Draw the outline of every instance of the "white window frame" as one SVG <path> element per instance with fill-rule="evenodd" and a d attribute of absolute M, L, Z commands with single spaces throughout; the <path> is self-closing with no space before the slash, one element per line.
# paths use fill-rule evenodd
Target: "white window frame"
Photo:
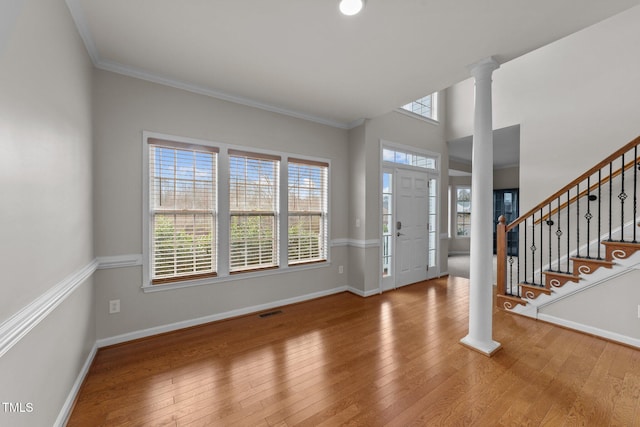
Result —
<path fill-rule="evenodd" d="M 460 239 L 469 239 L 471 232 L 471 216 L 473 212 L 472 209 L 472 205 L 470 205 L 469 216 L 469 235 L 459 235 L 458 232 L 458 190 L 462 190 L 467 189 L 471 194 L 471 186 L 467 185 L 460 185 L 454 187 L 454 199 L 453 226 L 453 234 L 455 238 Z"/>
<path fill-rule="evenodd" d="M 381 149 L 381 161 L 394 166 L 392 167 L 399 167 L 421 171 L 428 171 L 430 172 L 439 171 L 440 161 L 440 155 L 436 153 L 432 153 L 411 148 L 398 146 L 385 143 Z M 426 164 L 423 166 L 417 163 L 422 160 L 426 162 L 433 161 L 435 167 L 428 167 Z M 393 154 L 394 159 L 388 158 L 390 159 L 385 158 L 385 151 L 388 154 Z M 406 162 L 400 161 L 398 159 L 405 155 Z"/>
<path fill-rule="evenodd" d="M 383 200 L 382 195 L 383 181 L 383 173 L 387 172 L 393 173 L 395 178 L 395 171 L 397 168 L 424 172 L 429 176 L 436 178 L 438 184 L 436 194 L 437 205 L 436 210 L 437 215 L 436 234 L 436 250 L 437 255 L 435 260 L 437 271 L 440 269 L 441 247 L 442 249 L 440 231 L 441 213 L 440 204 L 442 203 L 441 196 L 441 154 L 411 146 L 396 143 L 381 139 L 380 138 L 379 145 L 379 208 L 380 251 L 379 262 L 379 291 L 382 292 L 384 288 L 383 281 L 392 279 L 395 280 L 395 270 L 392 275 L 384 276 L 383 273 L 382 250 L 384 244 L 382 235 L 383 223 Z M 384 155 L 385 149 L 403 153 L 427 157 L 433 159 L 435 162 L 434 168 L 429 168 L 391 161 L 385 160 Z M 395 259 L 395 240 L 393 243 L 393 253 Z M 394 201 L 394 212 L 393 217 L 395 220 L 395 205 L 396 201 Z M 394 224 L 393 233 L 396 233 Z"/>
<path fill-rule="evenodd" d="M 329 159 L 228 144 L 147 131 L 143 131 L 142 139 L 143 209 L 142 222 L 143 254 L 142 258 L 143 276 L 142 289 L 145 293 L 235 281 L 289 272 L 331 267 L 331 261 L 331 163 Z M 150 240 L 151 232 L 149 190 L 149 145 L 147 141 L 151 138 L 162 139 L 187 144 L 218 148 L 217 163 L 217 271 L 217 276 L 160 284 L 151 284 L 151 247 Z M 276 214 L 279 218 L 277 245 L 279 267 L 265 270 L 250 270 L 231 273 L 229 269 L 230 211 L 229 182 L 229 149 L 280 157 L 279 176 L 279 197 Z M 326 190 L 326 226 L 325 249 L 326 259 L 311 263 L 288 264 L 288 166 L 289 158 L 304 161 L 328 164 Z"/>
<path fill-rule="evenodd" d="M 418 99 L 408 103 L 400 107 L 395 110 L 396 111 L 414 118 L 422 120 L 432 124 L 439 124 L 438 115 L 438 104 L 439 92 L 433 92 L 432 94 L 426 95 Z M 431 116 L 426 116 L 413 112 L 413 108 L 409 109 L 408 106 L 411 106 L 415 103 L 430 96 L 432 100 Z"/>
<path fill-rule="evenodd" d="M 257 189 L 260 193 L 263 187 L 268 188 L 270 187 L 274 193 L 273 200 L 269 210 L 266 205 L 260 209 L 238 209 L 231 204 L 231 187 L 233 183 L 229 181 L 229 219 L 230 225 L 229 234 L 229 265 L 230 273 L 236 274 L 248 271 L 273 268 L 279 268 L 280 264 L 280 260 L 278 252 L 279 246 L 279 202 L 280 196 L 279 185 L 281 157 L 279 156 L 267 155 L 253 151 L 249 152 L 242 150 L 227 150 L 228 158 L 234 157 L 240 159 L 244 159 L 246 168 L 251 163 L 259 162 L 272 163 L 274 183 L 267 185 L 262 185 L 260 182 L 252 184 L 244 181 L 245 191 L 247 186 L 251 186 L 253 190 Z M 234 217 L 239 218 L 272 218 L 273 224 L 272 223 L 271 254 L 271 262 L 265 264 L 237 266 L 233 267 L 234 260 L 232 256 L 232 243 L 231 229 Z M 252 248 L 258 250 L 258 253 L 262 252 L 262 245 Z M 248 249 L 245 247 L 245 256 L 247 256 Z"/>
<path fill-rule="evenodd" d="M 287 206 L 287 217 L 298 216 L 319 217 L 319 222 L 320 234 L 318 240 L 318 257 L 309 257 L 292 261 L 287 253 L 287 261 L 288 265 L 300 265 L 327 261 L 328 249 L 329 244 L 328 237 L 328 199 L 329 163 L 294 158 L 290 157 L 287 162 L 288 170 L 292 164 L 299 167 L 320 168 L 320 183 L 321 197 L 318 209 L 300 209 L 294 211 L 290 210 L 290 202 Z M 300 186 L 291 186 L 288 174 L 287 191 L 287 198 L 293 189 L 301 192 Z M 287 248 L 289 248 L 290 242 L 288 237 Z M 289 224 L 287 224 L 287 233 L 289 233 Z M 304 186 L 301 190 L 304 191 Z"/>
<path fill-rule="evenodd" d="M 383 279 L 387 277 L 393 277 L 395 274 L 395 240 L 392 236 L 396 233 L 394 221 L 395 215 L 395 199 L 396 195 L 394 192 L 395 178 L 396 180 L 395 169 L 391 167 L 383 167 L 381 171 L 382 176 L 380 189 L 381 203 L 381 222 L 382 226 L 381 231 L 381 266 Z M 388 192 L 384 192 L 384 175 L 390 175 L 390 183 Z M 388 213 L 384 214 L 384 196 L 389 195 L 389 202 Z M 384 226 L 384 217 L 386 216 L 390 217 L 389 228 L 385 235 Z M 385 257 L 389 259 L 387 275 L 384 270 L 385 265 L 384 260 Z M 385 256 L 385 246 L 388 250 L 388 255 Z M 385 245 L 385 237 L 389 237 L 387 244 Z"/>

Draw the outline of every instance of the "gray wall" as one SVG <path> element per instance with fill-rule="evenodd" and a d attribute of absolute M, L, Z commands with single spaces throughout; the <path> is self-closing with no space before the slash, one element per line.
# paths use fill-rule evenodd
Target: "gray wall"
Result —
<path fill-rule="evenodd" d="M 150 131 L 223 143 L 281 151 L 296 154 L 331 159 L 330 191 L 330 209 L 331 239 L 344 241 L 348 236 L 349 192 L 349 151 L 347 131 L 236 104 L 104 71 L 96 71 L 94 76 L 95 200 L 95 255 L 103 257 L 142 253 L 142 131 Z M 248 279 L 239 276 L 234 280 L 215 284 L 150 293 L 142 292 L 142 266 L 102 270 L 96 276 L 97 338 L 106 338 L 210 316 L 219 315 L 271 303 L 333 290 L 348 285 L 348 247 L 340 244 L 331 248 L 331 263 L 311 270 L 283 273 Z M 121 313 L 108 315 L 108 300 L 121 299 Z M 338 274 L 339 265 L 345 266 L 345 273 Z"/>
<path fill-rule="evenodd" d="M 36 299 L 57 288 L 58 284 L 70 283 L 66 278 L 90 265 L 93 259 L 91 105 L 91 66 L 66 6 L 63 1 L 28 0 L 15 2 L 4 2 L 0 8 L 3 29 L 0 33 L 0 113 L 0 193 L 2 197 L 0 240 L 0 265 L 3 296 L 0 300 L 0 323 L 14 319 L 19 311 L 28 307 L 33 309 Z M 93 310 L 93 281 L 90 276 L 48 315 L 42 315 L 42 305 L 36 304 L 41 322 L 0 358 L 0 401 L 32 404 L 33 412 L 24 414 L 9 414 L 0 407 L 0 426 L 48 426 L 54 423 L 95 341 L 95 322 Z M 32 321 L 38 314 L 33 312 L 28 316 L 25 321 Z"/>
<path fill-rule="evenodd" d="M 520 212 L 525 212 L 613 152 L 640 134 L 638 119 L 640 115 L 640 80 L 637 75 L 640 64 L 640 57 L 635 53 L 640 42 L 640 6 L 639 6 L 503 65 L 493 74 L 494 129 L 520 124 Z M 637 325 L 637 293 L 631 293 L 631 285 L 638 275 L 628 274 L 609 283 L 600 290 L 593 290 L 587 295 L 568 299 L 549 307 L 548 311 L 559 317 L 608 328 L 613 333 L 627 334 L 629 325 Z M 471 134 L 473 126 L 473 81 L 467 80 L 447 90 L 447 140 Z M 601 320 L 616 306 L 620 308 L 619 313 L 604 324 Z"/>
<path fill-rule="evenodd" d="M 380 239 L 381 232 L 379 210 L 380 212 L 380 145 L 382 141 L 414 147 L 441 154 L 441 161 L 440 192 L 442 199 L 440 207 L 440 233 L 446 235 L 448 211 L 447 207 L 448 169 L 448 148 L 444 137 L 445 127 L 445 97 L 440 95 L 438 103 L 438 117 L 442 122 L 432 123 L 417 119 L 395 111 L 364 122 L 364 142 L 359 138 L 356 143 L 359 148 L 358 153 L 364 161 L 366 193 L 364 199 L 356 201 L 352 216 L 364 219 L 365 239 Z M 379 288 L 380 273 L 380 247 L 366 249 L 366 254 L 359 255 L 366 260 L 365 276 L 362 280 L 365 287 L 365 292 L 370 292 Z M 440 271 L 445 272 L 447 268 L 448 238 L 440 238 Z"/>
<path fill-rule="evenodd" d="M 349 213 L 348 217 L 349 233 L 349 239 L 364 242 L 366 237 L 364 223 L 366 219 L 367 179 L 367 167 L 365 141 L 366 123 L 349 130 Z M 364 295 L 365 289 L 365 279 L 367 268 L 366 264 L 367 258 L 365 248 L 359 248 L 352 245 L 349 249 L 349 285 Z"/>
<path fill-rule="evenodd" d="M 519 189 L 519 176 L 520 168 L 517 166 L 505 168 L 494 169 L 493 176 L 493 187 L 495 190 L 502 189 Z"/>
<path fill-rule="evenodd" d="M 520 123 L 520 185 L 521 211 L 526 211 L 604 158 L 640 134 L 637 118 L 640 114 L 640 81 L 637 77 L 637 71 L 640 66 L 640 56 L 634 54 L 640 41 L 640 5 L 627 11 L 503 65 L 493 74 L 494 130 Z M 447 90 L 447 139 L 451 140 L 473 134 L 473 81 L 469 79 Z"/>
<path fill-rule="evenodd" d="M 443 153 L 443 169 L 447 168 L 443 125 L 429 123 L 394 112 L 375 119 L 367 120 L 360 126 L 347 131 L 255 109 L 103 71 L 96 71 L 94 76 L 95 252 L 98 257 L 113 257 L 142 253 L 142 131 L 149 131 L 331 159 L 331 238 L 335 244 L 331 250 L 331 264 L 311 270 L 277 274 L 250 279 L 238 277 L 232 281 L 203 286 L 149 293 L 141 291 L 142 266 L 101 270 L 96 275 L 96 310 L 98 338 L 108 340 L 145 330 L 151 332 L 168 325 L 180 325 L 195 319 L 226 315 L 251 308 L 348 287 L 362 295 L 377 292 L 380 277 L 379 242 L 380 237 L 379 196 L 380 163 L 379 152 L 380 139 Z M 121 313 L 109 315 L 107 308 L 110 299 L 121 299 Z M 442 204 L 442 231 L 446 232 L 446 204 Z M 447 180 L 445 172 L 441 182 L 446 201 Z M 338 266 L 344 266 L 344 274 L 338 274 Z M 446 238 L 441 249 L 447 254 Z M 446 255 L 442 260 L 446 272 Z"/>
<path fill-rule="evenodd" d="M 541 309 L 539 314 L 551 316 L 586 326 L 587 331 L 591 328 L 614 332 L 623 336 L 630 337 L 640 343 L 640 319 L 638 313 L 640 302 L 640 269 L 630 270 L 618 279 L 590 288 L 571 297 L 557 301 L 552 304 Z M 611 295 L 620 295 L 624 297 L 622 301 L 616 298 L 611 298 Z M 597 316 L 592 315 L 597 306 Z"/>

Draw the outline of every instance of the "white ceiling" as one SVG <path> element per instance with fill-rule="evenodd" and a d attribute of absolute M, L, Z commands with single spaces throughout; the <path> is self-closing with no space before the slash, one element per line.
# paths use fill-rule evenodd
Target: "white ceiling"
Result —
<path fill-rule="evenodd" d="M 107 0 L 66 0 L 81 35 L 96 67 L 344 128 L 352 126 L 361 119 L 376 117 L 410 101 L 468 78 L 468 66 L 490 55 L 503 63 L 638 4 L 640 0 L 368 0 L 362 13 L 350 18 L 339 14 L 336 0 Z"/>

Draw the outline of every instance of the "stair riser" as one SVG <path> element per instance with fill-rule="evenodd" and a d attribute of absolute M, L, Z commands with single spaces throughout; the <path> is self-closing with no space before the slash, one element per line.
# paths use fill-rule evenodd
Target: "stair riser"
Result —
<path fill-rule="evenodd" d="M 640 243 L 614 242 L 603 242 L 603 244 L 606 248 L 606 260 L 611 261 L 618 259 L 622 260 L 628 258 L 640 249 Z"/>
<path fill-rule="evenodd" d="M 611 268 L 614 263 L 606 261 L 590 260 L 580 259 L 576 258 L 572 258 L 573 264 L 573 272 L 574 276 L 578 276 L 582 275 L 591 274 L 601 267 L 607 268 Z"/>
<path fill-rule="evenodd" d="M 575 283 L 579 282 L 580 278 L 576 276 L 573 277 L 565 275 L 559 276 L 561 275 L 555 275 L 548 271 L 545 275 L 545 287 L 548 289 L 559 288 L 566 284 L 570 282 L 574 282 Z"/>

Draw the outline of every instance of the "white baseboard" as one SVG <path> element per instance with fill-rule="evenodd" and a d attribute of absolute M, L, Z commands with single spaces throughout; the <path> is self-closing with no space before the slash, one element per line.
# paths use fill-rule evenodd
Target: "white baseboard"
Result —
<path fill-rule="evenodd" d="M 369 297 L 374 295 L 378 295 L 380 293 L 379 289 L 365 291 L 349 286 L 346 290 L 356 295 L 363 297 Z"/>
<path fill-rule="evenodd" d="M 97 347 L 100 348 L 126 342 L 159 334 L 217 321 L 245 315 L 309 300 L 344 292 L 350 289 L 346 286 L 342 286 L 331 289 L 267 303 L 234 310 L 202 317 L 173 323 L 127 333 L 97 340 Z"/>
<path fill-rule="evenodd" d="M 630 337 L 591 326 L 582 324 L 543 313 L 538 313 L 538 319 L 574 330 L 580 331 L 588 334 L 602 337 L 615 342 L 621 343 L 638 348 L 640 348 L 640 339 Z"/>
<path fill-rule="evenodd" d="M 58 416 L 54 424 L 57 427 L 64 427 L 67 423 L 74 405 L 75 400 L 78 394 L 86 376 L 92 364 L 98 349 L 97 344 L 94 344 L 81 370 L 78 375 Z"/>

